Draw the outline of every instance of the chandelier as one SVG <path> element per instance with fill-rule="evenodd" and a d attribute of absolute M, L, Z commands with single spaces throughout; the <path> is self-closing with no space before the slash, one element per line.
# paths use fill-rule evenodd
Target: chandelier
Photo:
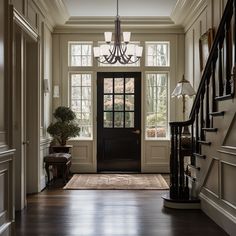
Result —
<path fill-rule="evenodd" d="M 140 59 L 142 55 L 143 47 L 134 44 L 130 44 L 130 42 L 131 32 L 123 32 L 123 43 L 121 39 L 121 35 L 120 18 L 118 12 L 118 0 L 117 1 L 117 13 L 115 21 L 115 31 L 114 40 L 112 43 L 112 32 L 104 32 L 105 40 L 106 44 L 104 44 L 98 47 L 93 47 L 94 55 L 95 59 L 99 62 L 105 64 L 114 64 L 118 62 L 121 64 L 131 64 L 135 63 Z"/>

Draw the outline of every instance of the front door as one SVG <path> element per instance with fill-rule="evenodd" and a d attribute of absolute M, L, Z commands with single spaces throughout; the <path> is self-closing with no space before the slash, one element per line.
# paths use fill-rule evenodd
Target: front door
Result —
<path fill-rule="evenodd" d="M 137 72 L 127 72 L 123 73 L 119 72 L 115 73 L 106 72 L 104 73 L 98 73 L 97 80 L 97 101 L 98 105 L 97 110 L 97 156 L 98 171 L 134 171 L 139 172 L 141 168 L 141 73 Z"/>

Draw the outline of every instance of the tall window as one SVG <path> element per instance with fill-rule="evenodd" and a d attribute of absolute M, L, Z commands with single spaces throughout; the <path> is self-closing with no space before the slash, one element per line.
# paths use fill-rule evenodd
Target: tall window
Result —
<path fill-rule="evenodd" d="M 164 67 L 169 66 L 169 42 L 146 42 L 146 66 Z"/>
<path fill-rule="evenodd" d="M 89 73 L 71 73 L 70 76 L 70 105 L 72 109 L 76 114 L 80 128 L 80 133 L 79 138 L 86 139 L 86 138 L 91 139 L 92 137 L 92 75 Z"/>
<path fill-rule="evenodd" d="M 92 42 L 69 42 L 69 66 L 74 67 L 87 67 L 92 66 Z"/>
<path fill-rule="evenodd" d="M 160 73 L 146 73 L 146 112 L 145 133 L 146 139 L 152 139 L 165 138 L 167 137 L 168 123 L 168 95 L 167 97 L 168 89 L 168 73 Z"/>

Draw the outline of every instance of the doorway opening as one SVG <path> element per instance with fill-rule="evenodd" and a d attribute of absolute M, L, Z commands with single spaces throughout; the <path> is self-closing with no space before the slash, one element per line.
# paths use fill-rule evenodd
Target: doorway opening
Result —
<path fill-rule="evenodd" d="M 38 192 L 39 182 L 39 177 L 40 143 L 40 123 L 39 82 L 39 43 L 23 30 L 16 22 L 14 25 L 14 41 L 13 52 L 14 78 L 13 82 L 14 94 L 13 104 L 14 116 L 14 136 L 13 140 L 16 151 L 15 162 L 15 200 L 16 210 L 20 210 L 24 208 L 26 204 L 26 194 Z"/>

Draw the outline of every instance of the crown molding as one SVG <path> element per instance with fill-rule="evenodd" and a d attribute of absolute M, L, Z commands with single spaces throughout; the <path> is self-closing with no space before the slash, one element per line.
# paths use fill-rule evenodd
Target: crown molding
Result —
<path fill-rule="evenodd" d="M 172 12 L 170 17 L 175 23 L 175 24 L 183 26 L 186 32 L 188 29 L 194 22 L 199 16 L 202 12 L 207 6 L 208 4 L 208 0 L 191 0 L 193 1 L 185 0 L 178 0 Z"/>
<path fill-rule="evenodd" d="M 172 21 L 170 17 L 120 17 L 121 22 L 122 26 L 127 24 L 134 25 L 160 25 L 169 26 L 174 25 L 174 22 Z M 91 25 L 101 25 L 114 26 L 115 17 L 70 17 L 66 23 L 65 25 L 85 25 L 89 27 Z"/>
<path fill-rule="evenodd" d="M 94 34 L 92 35 L 99 34 L 103 34 L 106 29 L 113 31 L 114 29 L 114 25 L 113 23 L 112 27 L 105 25 L 98 25 L 90 25 L 90 28 L 85 25 L 78 27 L 78 25 L 72 26 L 71 27 L 65 26 L 58 26 L 54 28 L 53 34 Z M 150 27 L 144 26 L 140 27 L 134 27 L 134 25 L 126 25 L 124 28 L 122 24 L 122 30 L 124 29 L 132 31 L 132 34 L 160 34 L 184 34 L 184 30 L 183 27 L 180 27 L 175 25 L 167 27 L 163 27 L 151 25 Z"/>
<path fill-rule="evenodd" d="M 57 25 L 64 25 L 65 23 L 69 18 L 70 17 L 66 7 L 63 1 L 64 0 L 38 0 L 36 1 L 34 0 L 35 4 L 39 7 L 44 14 L 45 17 L 49 20 L 50 24 L 54 27 Z"/>
<path fill-rule="evenodd" d="M 53 32 L 53 29 L 55 25 L 55 23 L 53 19 L 50 14 L 49 15 L 48 9 L 44 2 L 40 0 L 41 1 L 33 0 L 33 3 L 37 8 L 40 12 L 44 20 L 44 22 L 47 26 L 50 31 Z"/>

